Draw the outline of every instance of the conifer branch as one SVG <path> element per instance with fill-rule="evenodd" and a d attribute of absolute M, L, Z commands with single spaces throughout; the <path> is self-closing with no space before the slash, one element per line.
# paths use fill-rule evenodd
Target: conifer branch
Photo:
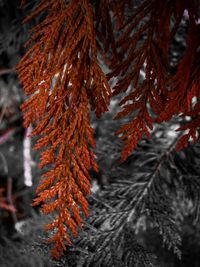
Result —
<path fill-rule="evenodd" d="M 42 203 L 43 213 L 55 213 L 55 219 L 45 227 L 53 233 L 49 241 L 54 243 L 53 254 L 57 259 L 71 242 L 71 233 L 75 238 L 83 223 L 83 215 L 88 215 L 87 197 L 90 193 L 90 182 L 89 171 L 91 167 L 98 172 L 94 151 L 95 143 L 89 117 L 90 108 L 99 117 L 107 111 L 112 92 L 108 80 L 114 77 L 120 78 L 113 89 L 113 95 L 124 94 L 120 102 L 122 109 L 114 119 L 123 119 L 128 115 L 130 119 L 116 133 L 123 140 L 125 145 L 121 155 L 122 162 L 130 155 L 144 135 L 149 138 L 153 130 L 153 123 L 167 121 L 175 115 L 191 116 L 191 121 L 177 130 L 188 130 L 186 134 L 182 136 L 177 146 L 178 149 L 185 147 L 191 137 L 196 142 L 199 138 L 199 77 L 198 47 L 200 43 L 198 17 L 199 1 L 165 0 L 142 1 L 135 9 L 132 0 L 121 1 L 57 0 L 41 0 L 24 22 L 28 22 L 38 15 L 43 14 L 43 20 L 31 30 L 31 38 L 26 44 L 29 49 L 17 67 L 20 80 L 29 99 L 22 105 L 25 126 L 36 125 L 31 135 L 40 135 L 34 149 L 42 149 L 40 167 L 49 167 L 37 190 L 38 196 L 35 200 L 35 205 Z M 179 247 L 180 243 L 179 228 L 174 218 L 170 185 L 177 190 L 176 184 L 186 187 L 187 180 L 174 162 L 174 144 L 162 147 L 164 151 L 159 160 L 154 151 L 147 154 L 135 168 L 139 172 L 134 174 L 134 181 L 114 185 L 108 191 L 111 197 L 115 194 L 121 197 L 103 205 L 110 211 L 106 214 L 100 215 L 93 222 L 94 226 L 105 220 L 108 231 L 96 233 L 97 251 L 102 251 L 111 241 L 123 246 L 124 238 L 124 227 L 131 222 L 136 222 L 140 215 L 149 216 L 159 228 L 165 243 L 180 255 Z M 188 29 L 185 52 L 175 67 L 175 73 L 171 72 L 169 52 L 174 37 L 177 33 L 185 10 L 188 10 Z M 176 178 L 174 183 L 166 170 L 175 168 Z M 110 73 L 104 73 L 101 60 L 109 67 Z M 110 264 L 112 260 L 104 254 L 102 260 Z M 141 167 L 147 166 L 151 162 L 149 170 L 141 171 Z M 101 254 L 94 255 L 94 261 L 100 260 Z M 198 200 L 200 195 L 194 193 L 192 186 L 190 190 Z M 142 80 L 141 71 L 145 72 Z M 199 210 L 199 204 L 194 209 Z M 110 245 L 110 251 L 115 251 Z M 128 9 L 129 16 L 125 16 Z M 115 229 L 119 229 L 116 236 Z"/>
<path fill-rule="evenodd" d="M 114 95 L 126 92 L 128 95 L 124 97 L 120 103 L 122 109 L 114 119 L 120 119 L 128 115 L 131 121 L 122 126 L 116 133 L 124 141 L 125 145 L 122 154 L 122 162 L 128 156 L 145 134 L 149 138 L 153 125 L 153 121 L 152 112 L 158 116 L 157 122 L 171 119 L 173 115 L 190 110 L 191 102 L 193 98 L 199 95 L 198 85 L 193 87 L 192 77 L 196 76 L 196 61 L 199 43 L 199 36 L 198 32 L 199 26 L 197 22 L 198 17 L 199 3 L 195 1 L 166 1 L 154 1 L 145 1 L 139 6 L 130 18 L 124 23 L 123 32 L 116 42 L 118 51 L 119 63 L 112 66 L 112 72 L 108 75 L 108 79 L 114 76 L 121 76 L 114 89 Z M 189 23 L 187 41 L 187 48 L 183 57 L 177 65 L 177 70 L 175 74 L 170 74 L 170 69 L 169 52 L 172 41 L 180 25 L 185 10 L 188 10 L 189 16 Z M 145 75 L 145 79 L 141 81 L 140 72 L 144 68 Z M 175 22 L 172 24 L 172 16 Z"/>
<path fill-rule="evenodd" d="M 179 247 L 181 243 L 180 230 L 180 223 L 176 219 L 176 212 L 180 212 L 175 210 L 173 204 L 176 198 L 178 202 L 181 200 L 177 198 L 181 191 L 186 199 L 192 200 L 194 206 L 194 210 L 196 221 L 199 215 L 199 187 L 200 185 L 196 179 L 198 170 L 196 166 L 186 166 L 187 170 L 192 170 L 186 173 L 181 166 L 184 166 L 185 157 L 195 153 L 199 153 L 197 148 L 196 152 L 185 151 L 184 156 L 177 154 L 175 148 L 181 133 L 178 134 L 171 143 L 166 144 L 166 135 L 158 140 L 153 132 L 153 141 L 143 142 L 134 152 L 135 156 L 132 162 L 130 175 L 125 172 L 118 175 L 120 177 L 126 175 L 130 178 L 124 178 L 115 182 L 107 188 L 101 195 L 103 203 L 102 206 L 103 211 L 98 213 L 95 220 L 91 221 L 93 225 L 99 227 L 100 224 L 103 227 L 107 226 L 106 232 L 110 234 L 110 240 L 116 240 L 120 234 L 124 232 L 124 227 L 128 224 L 130 228 L 137 223 L 138 219 L 144 216 L 149 220 L 152 220 L 154 225 L 159 228 L 160 233 L 163 237 L 163 242 L 170 248 L 171 246 L 179 258 L 181 254 Z M 105 203 L 109 204 L 109 208 L 105 209 Z M 123 167 L 126 168 L 125 162 Z M 100 209 L 101 204 L 98 204 Z M 192 184 L 196 186 L 195 189 Z M 191 181 L 191 187 L 189 181 Z"/>
<path fill-rule="evenodd" d="M 46 226 L 46 230 L 57 230 L 49 240 L 55 244 L 52 253 L 57 259 L 66 248 L 65 241 L 70 245 L 69 231 L 77 237 L 77 227 L 82 228 L 81 210 L 87 217 L 88 213 L 88 206 L 86 198 L 90 193 L 90 180 L 88 172 L 91 167 L 98 171 L 94 153 L 91 149 L 95 147 L 95 142 L 93 138 L 93 130 L 90 125 L 89 118 L 89 102 L 98 117 L 107 110 L 111 93 L 110 87 L 98 61 L 96 38 L 94 30 L 93 11 L 88 0 L 80 1 L 73 0 L 68 3 L 64 1 L 46 1 L 42 0 L 31 15 L 26 18 L 25 23 L 42 12 L 47 11 L 47 15 L 43 21 L 32 29 L 32 36 L 26 45 L 32 45 L 17 67 L 20 79 L 26 93 L 31 97 L 21 106 L 24 113 L 25 126 L 29 127 L 30 123 L 37 124 L 31 135 L 42 135 L 35 146 L 35 149 L 47 148 L 41 154 L 40 168 L 50 164 L 50 170 L 45 173 L 37 191 L 39 195 L 35 200 L 34 205 L 46 202 L 41 206 L 44 213 L 58 212 L 54 221 Z"/>

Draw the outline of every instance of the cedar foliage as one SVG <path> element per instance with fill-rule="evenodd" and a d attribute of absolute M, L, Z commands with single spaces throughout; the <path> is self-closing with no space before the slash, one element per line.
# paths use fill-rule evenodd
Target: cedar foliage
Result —
<path fill-rule="evenodd" d="M 175 147 L 180 151 L 192 138 L 195 143 L 199 140 L 199 81 L 200 74 L 199 61 L 199 46 L 200 40 L 198 18 L 200 0 L 169 0 L 133 1 L 99 0 L 101 1 L 77 0 L 41 0 L 24 22 L 30 21 L 35 17 L 42 14 L 40 22 L 32 29 L 30 39 L 26 44 L 28 50 L 21 60 L 17 67 L 21 83 L 29 99 L 21 106 L 24 114 L 25 127 L 32 123 L 36 125 L 32 135 L 41 136 L 34 149 L 45 149 L 41 154 L 40 167 L 50 166 L 49 170 L 45 173 L 37 190 L 38 196 L 34 202 L 35 206 L 41 203 L 44 214 L 57 211 L 55 219 L 45 227 L 53 233 L 49 241 L 54 244 L 52 251 L 54 257 L 58 258 L 66 248 L 66 243 L 71 246 L 70 231 L 75 238 L 83 222 L 83 215 L 88 215 L 87 197 L 90 193 L 90 181 L 89 172 L 91 168 L 98 171 L 94 150 L 95 142 L 89 116 L 92 109 L 98 118 L 108 110 L 111 96 L 117 95 L 121 98 L 120 102 L 121 110 L 114 119 L 130 118 L 115 132 L 125 144 L 120 158 L 123 162 L 132 152 L 145 135 L 149 138 L 155 124 L 170 120 L 173 116 L 190 117 L 190 121 L 178 128 L 181 137 L 165 147 L 159 159 L 149 150 L 143 163 L 150 162 L 152 169 L 145 173 L 139 172 L 130 184 L 113 185 L 109 189 L 109 193 L 121 195 L 119 201 L 113 204 L 115 209 L 113 217 L 108 213 L 103 215 L 109 217 L 112 225 L 117 227 L 121 230 L 141 214 L 150 216 L 159 229 L 165 243 L 180 256 L 180 239 L 178 229 L 170 203 L 172 202 L 171 187 L 176 189 L 179 185 L 196 201 L 199 197 L 192 186 L 190 188 L 186 175 L 180 174 L 181 180 L 168 175 L 166 166 L 172 168 L 176 165 L 171 154 Z M 188 12 L 187 30 L 184 50 L 175 66 L 171 63 L 170 48 L 182 22 L 184 11 Z M 108 231 L 106 240 L 111 240 L 114 235 L 112 231 Z M 112 80 L 116 76 L 118 80 L 116 84 L 111 88 Z M 101 245 L 100 239 L 96 239 L 102 249 L 107 241 Z M 144 74 L 144 79 L 140 80 L 141 70 Z M 198 184 L 198 180 L 194 178 L 194 183 Z M 108 71 L 104 71 L 106 64 Z M 198 204 L 196 208 L 198 218 Z M 102 218 L 99 213 L 98 220 Z"/>
<path fill-rule="evenodd" d="M 182 228 L 185 219 L 188 215 L 193 217 L 193 223 L 199 225 L 199 204 L 200 196 L 199 169 L 200 149 L 199 144 L 195 146 L 190 146 L 178 153 L 175 149 L 176 144 L 179 138 L 178 134 L 169 139 L 167 129 L 173 129 L 175 125 L 163 125 L 152 132 L 152 139 L 144 139 L 137 147 L 132 154 L 124 163 L 114 166 L 108 175 L 113 182 L 89 198 L 90 210 L 90 216 L 85 223 L 84 231 L 80 232 L 79 238 L 75 242 L 74 248 L 69 248 L 66 259 L 82 266 L 161 266 L 155 264 L 155 258 L 151 253 L 155 243 L 160 247 L 156 235 L 150 240 L 148 236 L 152 227 L 155 231 L 162 236 L 163 243 L 174 252 L 176 256 L 181 257 L 185 260 L 189 254 L 181 256 L 182 252 L 182 246 L 187 244 L 182 244 L 182 239 L 183 235 Z M 118 145 L 117 140 L 114 143 L 109 137 L 105 137 L 104 141 L 108 143 L 110 141 L 108 153 L 112 153 Z M 150 246 L 145 243 L 143 237 L 141 245 L 141 233 L 143 228 L 146 233 L 146 236 Z M 173 255 L 171 254 L 169 259 L 173 261 Z M 166 266 L 170 265 L 168 257 Z M 112 125 L 112 128 L 117 127 L 117 125 Z M 185 266 L 184 261 L 180 263 Z M 101 126 L 106 127 L 106 123 Z M 199 233 L 198 229 L 195 234 Z M 153 253 L 157 253 L 156 249 Z M 158 258 L 159 262 L 162 258 Z M 140 241 L 138 245 L 138 238 Z"/>

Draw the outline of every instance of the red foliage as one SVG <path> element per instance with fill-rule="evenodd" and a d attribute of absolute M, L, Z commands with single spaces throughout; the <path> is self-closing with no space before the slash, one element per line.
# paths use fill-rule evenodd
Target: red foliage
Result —
<path fill-rule="evenodd" d="M 156 123 L 171 119 L 173 115 L 191 116 L 193 120 L 178 130 L 188 130 L 187 134 L 179 140 L 178 149 L 185 146 L 191 136 L 195 142 L 199 139 L 199 79 L 200 75 L 198 48 L 200 44 L 198 18 L 199 0 L 144 0 L 141 5 L 135 6 L 134 1 L 100 0 L 101 1 L 77 0 L 68 1 L 62 0 L 41 0 L 35 10 L 26 18 L 25 23 L 44 11 L 46 15 L 43 21 L 32 29 L 30 41 L 26 45 L 31 46 L 19 64 L 18 69 L 20 79 L 26 94 L 31 97 L 21 106 L 24 113 L 25 127 L 31 123 L 36 124 L 33 134 L 41 136 L 34 149 L 47 148 L 41 155 L 40 168 L 50 164 L 51 169 L 45 173 L 38 189 L 38 196 L 35 200 L 35 204 L 45 202 L 42 207 L 43 212 L 47 213 L 58 212 L 54 221 L 46 226 L 47 230 L 56 230 L 50 241 L 55 243 L 52 253 L 57 259 L 66 247 L 64 240 L 71 244 L 68 234 L 68 229 L 77 237 L 77 228 L 82 226 L 82 212 L 88 216 L 88 206 L 86 198 L 90 193 L 90 180 L 88 172 L 91 167 L 98 170 L 93 150 L 95 143 L 89 119 L 89 108 L 95 111 L 98 117 L 107 110 L 112 93 L 117 95 L 123 92 L 124 96 L 120 103 L 122 110 L 116 115 L 115 119 L 121 119 L 128 115 L 131 119 L 116 132 L 125 143 L 122 153 L 122 161 L 131 153 L 144 134 L 149 137 L 156 117 Z M 177 64 L 175 74 L 170 72 L 169 49 L 180 25 L 185 10 L 188 10 L 188 28 L 185 52 Z M 112 91 L 108 81 L 116 75 L 119 79 Z M 111 71 L 106 75 L 102 68 L 102 59 Z M 145 79 L 141 80 L 141 70 L 144 74 Z M 197 103 L 193 104 L 195 98 Z"/>

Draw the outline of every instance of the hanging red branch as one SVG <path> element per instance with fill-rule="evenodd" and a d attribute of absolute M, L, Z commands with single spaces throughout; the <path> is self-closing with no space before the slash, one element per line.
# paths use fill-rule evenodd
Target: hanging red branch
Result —
<path fill-rule="evenodd" d="M 175 1 L 153 0 L 151 1 L 144 1 L 135 11 L 131 17 L 127 20 L 122 28 L 123 32 L 116 42 L 118 50 L 119 62 L 112 67 L 113 71 L 108 75 L 108 79 L 114 76 L 121 77 L 116 85 L 114 89 L 114 95 L 127 92 L 127 94 L 120 103 L 122 110 L 114 119 L 120 119 L 128 115 L 131 121 L 123 125 L 117 133 L 125 144 L 122 154 L 122 161 L 128 156 L 145 134 L 149 138 L 153 125 L 154 118 L 157 114 L 156 122 L 162 122 L 170 119 L 175 115 L 179 115 L 190 110 L 191 102 L 193 98 L 199 96 L 199 84 L 194 85 L 193 79 L 196 77 L 195 62 L 199 45 L 199 29 L 197 12 L 199 3 L 196 1 Z M 180 25 L 185 10 L 188 10 L 189 17 L 189 21 L 187 41 L 187 48 L 183 56 L 178 63 L 176 69 L 176 73 L 172 75 L 170 72 L 169 51 L 172 41 Z M 144 73 L 144 80 L 142 81 L 140 75 L 142 69 Z"/>
<path fill-rule="evenodd" d="M 90 125 L 89 114 L 90 107 L 99 118 L 107 110 L 112 92 L 108 80 L 117 76 L 119 80 L 113 90 L 113 95 L 124 94 L 120 104 L 122 110 L 116 115 L 115 119 L 121 119 L 129 115 L 130 120 L 117 131 L 125 145 L 122 154 L 122 160 L 126 159 L 145 134 L 149 138 L 155 121 L 160 122 L 171 119 L 175 115 L 191 116 L 193 120 L 178 130 L 189 130 L 186 136 L 181 138 L 178 148 L 184 147 L 191 136 L 196 141 L 199 137 L 199 77 L 199 63 L 197 58 L 200 41 L 198 19 L 199 1 L 193 0 L 144 0 L 140 5 L 135 6 L 135 1 L 102 0 L 98 1 L 80 0 L 41 0 L 37 6 L 25 20 L 25 22 L 42 13 L 45 18 L 36 26 L 32 29 L 30 39 L 26 45 L 29 49 L 22 59 L 17 68 L 22 85 L 29 98 L 22 106 L 25 126 L 35 125 L 32 135 L 41 136 L 34 149 L 45 149 L 41 154 L 40 168 L 49 165 L 50 169 L 45 173 L 37 190 L 38 196 L 35 200 L 35 204 L 44 203 L 42 209 L 44 213 L 51 213 L 57 211 L 54 221 L 47 226 L 47 230 L 55 230 L 50 240 L 55 245 L 52 252 L 57 259 L 66 247 L 66 242 L 70 245 L 69 231 L 76 237 L 78 228 L 82 227 L 82 214 L 88 215 L 87 197 L 90 193 L 90 178 L 88 172 L 91 167 L 98 171 L 94 153 L 95 143 L 93 137 L 93 130 Z M 185 52 L 175 68 L 175 73 L 171 75 L 169 52 L 173 39 L 176 34 L 186 10 L 188 11 L 188 28 Z M 107 64 L 110 73 L 105 74 L 102 67 L 102 61 Z M 145 74 L 141 80 L 141 70 Z M 197 103 L 193 104 L 195 98 Z"/>
<path fill-rule="evenodd" d="M 95 147 L 95 142 L 93 138 L 93 130 L 90 125 L 89 116 L 89 101 L 92 109 L 99 116 L 108 109 L 109 99 L 111 95 L 111 91 L 105 75 L 98 63 L 96 38 L 94 30 L 93 16 L 93 10 L 88 0 L 80 1 L 74 0 L 68 3 L 64 1 L 46 1 L 42 0 L 26 21 L 44 11 L 48 12 L 46 18 L 32 30 L 32 36 L 27 45 L 32 45 L 17 67 L 20 79 L 26 93 L 31 97 L 21 106 L 24 113 L 24 123 L 27 128 L 32 123 L 36 126 L 31 135 L 41 135 L 34 149 L 47 148 L 41 155 L 40 168 L 50 164 L 50 170 L 45 173 L 37 191 L 39 196 L 34 200 L 34 205 L 45 202 L 42 207 L 43 213 L 50 213 L 58 211 L 54 221 L 45 228 L 57 231 L 50 239 L 55 245 L 52 251 L 54 257 L 59 257 L 62 251 L 66 249 L 65 240 L 70 245 L 69 231 L 77 237 L 77 229 L 82 227 L 82 213 L 88 216 L 88 206 L 86 198 L 90 193 L 90 180 L 88 171 L 91 167 L 98 171 L 94 153 L 91 149 Z"/>

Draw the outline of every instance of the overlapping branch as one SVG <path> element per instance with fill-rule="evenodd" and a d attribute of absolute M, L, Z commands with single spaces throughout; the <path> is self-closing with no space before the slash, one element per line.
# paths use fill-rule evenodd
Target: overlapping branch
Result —
<path fill-rule="evenodd" d="M 130 18 L 124 23 L 123 32 L 116 42 L 119 59 L 119 63 L 112 66 L 113 71 L 108 75 L 108 78 L 116 76 L 120 78 L 114 89 L 114 94 L 127 93 L 120 103 L 122 110 L 115 118 L 120 119 L 128 115 L 131 121 L 122 126 L 118 133 L 125 144 L 122 154 L 122 161 L 128 156 L 145 134 L 149 138 L 153 125 L 155 114 L 158 117 L 157 122 L 171 119 L 173 115 L 178 115 L 189 110 L 193 97 L 199 96 L 199 84 L 194 85 L 193 79 L 196 77 L 196 71 L 194 65 L 197 66 L 195 60 L 199 43 L 197 17 L 197 13 L 199 5 L 198 1 L 145 1 L 138 7 Z M 189 21 L 187 41 L 187 48 L 184 55 L 177 64 L 175 74 L 170 73 L 170 67 L 169 52 L 172 41 L 179 27 L 184 14 L 184 10 L 188 10 L 189 16 Z M 140 75 L 142 69 L 144 72 L 144 78 L 142 81 Z"/>
<path fill-rule="evenodd" d="M 47 230 L 55 230 L 54 234 L 49 240 L 55 244 L 52 253 L 57 259 L 66 248 L 65 241 L 71 245 L 69 231 L 77 237 L 77 229 L 82 227 L 82 213 L 88 216 L 88 206 L 86 198 L 90 193 L 90 180 L 88 172 L 91 167 L 98 171 L 94 153 L 91 149 L 95 147 L 95 142 L 93 138 L 93 130 L 90 125 L 89 114 L 89 102 L 98 117 L 107 110 L 111 93 L 109 85 L 98 61 L 96 40 L 93 22 L 93 10 L 88 0 L 80 1 L 74 0 L 69 2 L 53 0 L 49 1 L 41 1 L 26 21 L 44 11 L 47 12 L 45 19 L 33 29 L 31 38 L 27 45 L 32 45 L 17 67 L 25 92 L 31 97 L 21 106 L 24 113 L 25 125 L 36 124 L 32 134 L 41 136 L 34 149 L 46 148 L 41 154 L 40 168 L 49 165 L 50 169 L 45 173 L 37 190 L 38 196 L 33 204 L 45 203 L 41 206 L 44 213 L 51 213 L 57 211 L 54 221 L 46 226 Z"/>

